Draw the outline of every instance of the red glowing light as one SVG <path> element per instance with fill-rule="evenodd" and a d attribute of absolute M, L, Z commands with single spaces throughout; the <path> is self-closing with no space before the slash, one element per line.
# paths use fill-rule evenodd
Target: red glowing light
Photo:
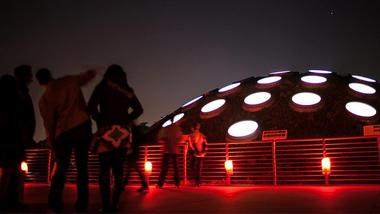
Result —
<path fill-rule="evenodd" d="M 152 171 L 152 163 L 150 161 L 146 161 L 144 165 L 145 171 L 146 174 L 150 175 Z"/>
<path fill-rule="evenodd" d="M 323 174 L 330 174 L 331 166 L 330 158 L 326 157 L 324 157 L 321 162 Z"/>
<path fill-rule="evenodd" d="M 28 172 L 28 166 L 26 162 L 24 160 L 21 164 L 21 170 L 26 173 Z"/>
<path fill-rule="evenodd" d="M 233 173 L 233 161 L 231 160 L 226 160 L 224 166 L 225 164 L 225 167 L 227 174 L 232 175 Z"/>

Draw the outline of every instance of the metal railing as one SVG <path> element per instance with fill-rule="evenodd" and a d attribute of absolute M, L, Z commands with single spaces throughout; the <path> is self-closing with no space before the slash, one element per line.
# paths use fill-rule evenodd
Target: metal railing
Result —
<path fill-rule="evenodd" d="M 211 142 L 206 156 L 203 163 L 202 182 L 209 185 L 240 184 L 273 185 L 303 184 L 307 185 L 318 184 L 380 184 L 380 164 L 379 147 L 380 139 L 376 136 L 368 137 L 329 138 L 321 139 L 284 140 L 268 141 L 234 142 Z M 29 172 L 26 177 L 26 182 L 49 182 L 49 177 L 52 167 L 49 149 L 32 149 L 27 151 L 27 160 L 29 167 Z M 162 145 L 142 146 L 138 163 L 143 171 L 145 161 L 150 161 L 153 165 L 149 180 L 152 185 L 158 181 L 158 177 L 161 167 Z M 180 154 L 178 158 L 179 167 L 183 184 L 188 184 L 192 177 L 192 172 L 190 168 L 190 159 L 185 152 L 187 145 L 180 145 Z M 98 180 L 99 164 L 97 155 L 89 154 L 89 181 L 95 184 Z M 329 157 L 331 161 L 331 171 L 329 175 L 324 175 L 321 166 L 322 157 Z M 68 171 L 67 182 L 75 182 L 76 177 L 75 162 L 73 158 Z M 226 159 L 233 160 L 233 174 L 229 178 L 223 165 Z M 140 182 L 136 172 L 132 171 L 130 176 L 129 183 L 136 184 Z M 166 181 L 172 183 L 173 172 L 170 168 Z M 127 162 L 124 169 L 127 169 Z"/>

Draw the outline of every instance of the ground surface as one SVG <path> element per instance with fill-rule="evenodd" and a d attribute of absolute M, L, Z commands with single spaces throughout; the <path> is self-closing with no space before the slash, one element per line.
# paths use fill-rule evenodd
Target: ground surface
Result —
<path fill-rule="evenodd" d="M 375 186 L 308 186 L 304 187 L 298 186 L 264 186 L 236 187 L 216 186 L 186 187 L 177 189 L 171 186 L 164 187 L 164 189 L 157 189 L 151 186 L 149 193 L 139 193 L 135 191 L 138 186 L 128 187 L 123 194 L 120 206 L 120 213 L 380 213 L 380 186 Z M 32 184 L 28 184 L 25 189 L 25 202 L 30 205 L 30 213 L 46 213 L 47 208 L 46 201 L 47 201 L 48 185 Z M 74 212 L 73 206 L 76 196 L 75 185 L 67 185 L 65 192 L 65 208 L 64 212 Z M 97 185 L 90 187 L 90 198 L 89 213 L 96 213 L 101 206 Z"/>

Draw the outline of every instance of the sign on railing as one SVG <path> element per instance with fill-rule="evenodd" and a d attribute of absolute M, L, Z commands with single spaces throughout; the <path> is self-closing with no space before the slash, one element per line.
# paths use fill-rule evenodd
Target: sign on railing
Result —
<path fill-rule="evenodd" d="M 287 130 L 266 130 L 268 131 L 263 131 L 262 136 L 262 140 L 283 140 L 287 139 Z"/>
<path fill-rule="evenodd" d="M 367 126 L 363 126 L 364 137 L 365 136 L 367 136 L 380 135 L 380 125 L 365 125 Z"/>

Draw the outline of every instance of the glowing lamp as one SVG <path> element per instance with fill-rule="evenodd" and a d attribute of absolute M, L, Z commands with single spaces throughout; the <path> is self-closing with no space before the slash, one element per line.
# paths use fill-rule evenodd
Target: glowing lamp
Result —
<path fill-rule="evenodd" d="M 364 94 L 372 94 L 376 93 L 376 89 L 374 89 L 374 88 L 364 84 L 360 83 L 350 83 L 349 86 L 351 89 L 357 92 Z"/>
<path fill-rule="evenodd" d="M 215 100 L 211 102 L 210 102 L 202 107 L 201 112 L 206 113 L 211 112 L 218 109 L 224 105 L 226 101 L 225 99 L 219 99 Z"/>
<path fill-rule="evenodd" d="M 167 121 L 163 123 L 162 127 L 164 128 L 172 124 L 172 121 L 170 119 L 168 120 Z"/>
<path fill-rule="evenodd" d="M 321 97 L 318 95 L 314 93 L 306 92 L 303 92 L 296 94 L 292 97 L 292 101 L 297 104 L 303 106 L 309 106 L 314 105 L 320 102 L 321 101 Z"/>
<path fill-rule="evenodd" d="M 241 83 L 239 81 L 238 83 L 234 83 L 226 86 L 218 90 L 219 93 L 222 93 L 233 89 L 239 86 L 240 86 Z"/>
<path fill-rule="evenodd" d="M 271 94 L 267 92 L 257 92 L 252 94 L 251 94 L 244 99 L 244 103 L 248 104 L 249 105 L 258 105 L 266 102 L 271 98 Z"/>
<path fill-rule="evenodd" d="M 286 71 L 279 71 L 269 73 L 272 75 L 283 74 L 291 72 L 288 70 L 284 70 Z"/>
<path fill-rule="evenodd" d="M 258 84 L 271 84 L 279 81 L 283 78 L 279 76 L 273 76 L 269 77 L 263 78 L 257 81 Z"/>
<path fill-rule="evenodd" d="M 245 120 L 235 123 L 229 127 L 228 131 L 227 131 L 229 136 L 236 139 L 244 139 L 248 138 L 253 135 L 258 128 L 258 123 L 254 121 L 250 120 Z"/>
<path fill-rule="evenodd" d="M 190 105 L 194 103 L 203 97 L 204 96 L 199 96 L 195 98 L 184 104 L 182 107 L 185 107 Z"/>
<path fill-rule="evenodd" d="M 184 117 L 184 113 L 180 113 L 176 115 L 173 117 L 173 123 L 175 123 Z"/>
<path fill-rule="evenodd" d="M 371 117 L 376 115 L 376 109 L 373 107 L 367 104 L 360 102 L 350 102 L 345 105 L 347 106 L 345 106 L 348 111 L 353 114 L 362 117 L 367 117 L 365 118 Z"/>
<path fill-rule="evenodd" d="M 144 165 L 145 173 L 145 174 L 150 175 L 152 172 L 152 163 L 150 161 L 146 161 Z"/>
<path fill-rule="evenodd" d="M 315 84 L 320 84 L 325 82 L 328 80 L 324 77 L 312 75 L 307 75 L 309 76 L 305 76 L 301 78 L 302 81 L 306 83 Z"/>
<path fill-rule="evenodd" d="M 376 80 L 366 77 L 357 75 L 352 75 L 353 78 L 368 82 L 376 82 Z"/>
<path fill-rule="evenodd" d="M 21 170 L 25 173 L 29 172 L 28 171 L 28 166 L 26 162 L 24 161 L 22 161 L 21 166 Z"/>
<path fill-rule="evenodd" d="M 308 71 L 312 73 L 323 74 L 331 74 L 332 72 L 331 71 L 323 70 L 310 70 Z"/>
<path fill-rule="evenodd" d="M 321 162 L 322 170 L 322 171 L 324 175 L 329 175 L 331 171 L 331 165 L 330 158 L 326 157 L 324 157 Z"/>
<path fill-rule="evenodd" d="M 233 173 L 233 161 L 231 160 L 226 160 L 224 166 L 225 164 L 225 169 L 227 173 L 227 175 L 232 175 Z"/>

